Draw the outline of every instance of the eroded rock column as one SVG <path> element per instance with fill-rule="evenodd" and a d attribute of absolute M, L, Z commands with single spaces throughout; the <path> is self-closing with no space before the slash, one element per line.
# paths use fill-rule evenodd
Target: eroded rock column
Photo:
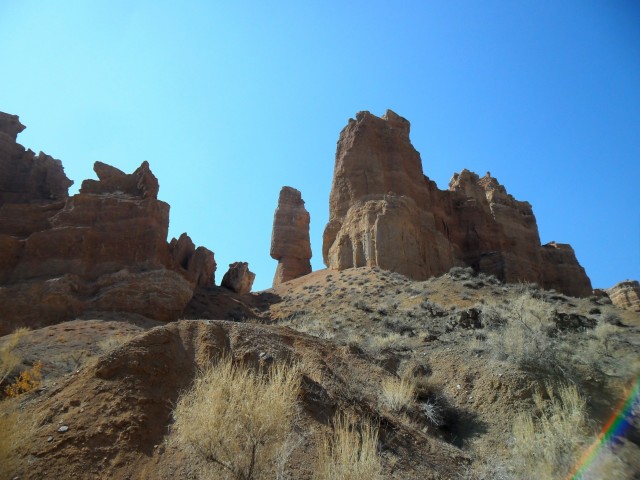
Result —
<path fill-rule="evenodd" d="M 272 258 L 279 260 L 273 282 L 273 287 L 288 281 L 311 273 L 310 259 L 312 255 L 309 235 L 310 215 L 304 206 L 304 202 L 301 196 L 301 192 L 291 187 L 286 186 L 281 189 L 278 204 L 274 216 L 270 254 Z"/>

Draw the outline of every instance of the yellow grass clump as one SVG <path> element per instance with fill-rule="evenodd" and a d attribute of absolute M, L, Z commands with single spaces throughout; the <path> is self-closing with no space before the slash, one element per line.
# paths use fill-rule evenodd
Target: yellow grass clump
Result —
<path fill-rule="evenodd" d="M 351 415 L 339 414 L 334 418 L 332 434 L 324 436 L 320 443 L 318 459 L 314 476 L 315 480 L 382 480 L 382 474 L 381 459 L 377 453 L 378 437 L 378 428 L 365 418 L 358 423 Z"/>
<path fill-rule="evenodd" d="M 181 444 L 193 450 L 205 463 L 205 474 L 211 478 L 224 478 L 238 480 L 277 478 L 277 468 L 283 464 L 280 459 L 286 449 L 285 444 L 292 430 L 301 380 L 300 367 L 280 364 L 275 365 L 264 372 L 256 371 L 244 365 L 234 363 L 230 357 L 223 357 L 217 364 L 209 366 L 198 375 L 192 387 L 179 398 L 174 413 L 175 422 L 173 427 Z"/>

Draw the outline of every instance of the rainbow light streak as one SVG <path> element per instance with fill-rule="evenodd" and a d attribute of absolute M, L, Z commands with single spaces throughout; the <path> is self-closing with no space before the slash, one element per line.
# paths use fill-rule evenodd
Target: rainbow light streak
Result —
<path fill-rule="evenodd" d="M 597 457 L 601 449 L 609 442 L 623 436 L 629 427 L 630 418 L 635 404 L 640 402 L 640 373 L 632 385 L 629 392 L 609 420 L 603 427 L 597 439 L 585 452 L 565 480 L 579 480 L 588 468 L 594 461 Z"/>

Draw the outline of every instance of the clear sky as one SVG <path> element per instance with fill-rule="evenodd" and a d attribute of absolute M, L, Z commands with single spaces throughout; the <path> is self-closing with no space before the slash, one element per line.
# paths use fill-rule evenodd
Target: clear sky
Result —
<path fill-rule="evenodd" d="M 323 267 L 321 255 L 322 232 L 326 223 L 336 143 L 341 128 L 362 109 L 381 116 L 388 107 L 412 122 L 411 142 L 421 154 L 425 173 L 444 190 L 454 172 L 467 168 L 482 175 L 488 170 L 518 199 L 532 203 L 543 242 L 571 243 L 595 287 L 608 287 L 621 280 L 640 277 L 640 3 L 634 0 L 600 1 L 343 1 L 322 0 L 270 1 L 69 1 L 0 0 L 0 110 L 18 115 L 28 128 L 18 137 L 21 144 L 61 159 L 76 191 L 83 179 L 94 178 L 92 163 L 98 159 L 130 173 L 146 159 L 160 182 L 160 198 L 171 205 L 170 237 L 187 231 L 196 243 L 214 250 L 218 264 L 217 283 L 232 261 L 247 261 L 257 276 L 253 289 L 269 288 L 277 263 L 269 257 L 272 221 L 280 188 L 285 184 L 300 189 L 310 214 L 314 270 Z"/>

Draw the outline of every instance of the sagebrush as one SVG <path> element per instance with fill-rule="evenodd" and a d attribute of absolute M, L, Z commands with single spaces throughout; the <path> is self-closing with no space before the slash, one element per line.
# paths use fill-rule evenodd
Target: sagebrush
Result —
<path fill-rule="evenodd" d="M 283 465 L 279 460 L 291 431 L 297 407 L 297 400 L 301 379 L 300 369 L 297 365 L 291 366 L 277 364 L 261 372 L 242 364 L 234 363 L 230 357 L 224 357 L 219 361 L 200 372 L 191 388 L 180 396 L 174 411 L 175 422 L 173 427 L 179 443 L 192 449 L 205 463 L 204 474 L 211 478 L 225 478 L 237 480 L 270 479 L 277 477 L 278 465 Z"/>

